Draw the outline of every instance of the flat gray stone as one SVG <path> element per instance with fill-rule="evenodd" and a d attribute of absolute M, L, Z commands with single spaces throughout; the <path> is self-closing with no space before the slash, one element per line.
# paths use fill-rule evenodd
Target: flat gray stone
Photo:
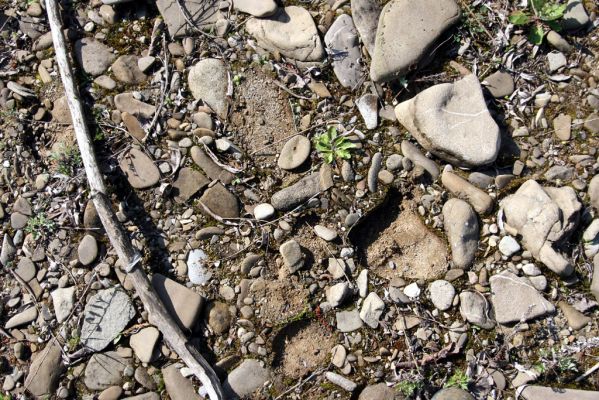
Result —
<path fill-rule="evenodd" d="M 586 11 L 582 0 L 569 0 L 567 6 L 566 10 L 563 16 L 560 20 L 563 27 L 567 30 L 576 30 L 580 29 L 584 27 L 588 24 L 590 20 L 589 16 Z"/>
<path fill-rule="evenodd" d="M 201 204 L 209 209 L 213 213 L 222 218 L 239 218 L 240 214 L 239 202 L 237 196 L 227 189 L 219 182 L 205 191 L 199 200 Z"/>
<path fill-rule="evenodd" d="M 38 315 L 37 309 L 32 306 L 18 313 L 9 319 L 5 324 L 4 328 L 8 330 L 17 327 L 27 324 L 37 319 Z"/>
<path fill-rule="evenodd" d="M 156 107 L 152 105 L 148 104 L 136 99 L 132 93 L 121 93 L 116 95 L 114 99 L 115 105 L 118 110 L 122 112 L 126 112 L 130 114 L 134 115 L 139 118 L 149 119 L 153 116 L 156 111 Z"/>
<path fill-rule="evenodd" d="M 376 293 L 372 292 L 364 299 L 360 312 L 360 318 L 368 325 L 372 328 L 377 328 L 379 324 L 379 320 L 384 310 L 384 303 Z"/>
<path fill-rule="evenodd" d="M 96 259 L 98 255 L 98 245 L 96 240 L 94 236 L 87 234 L 83 238 L 79 244 L 78 249 L 78 257 L 79 261 L 82 265 L 87 266 L 91 265 Z"/>
<path fill-rule="evenodd" d="M 32 262 L 30 258 L 26 257 L 22 257 L 16 267 L 15 272 L 18 276 L 26 282 L 28 282 L 36 276 L 37 270 L 34 263 Z"/>
<path fill-rule="evenodd" d="M 123 378 L 123 373 L 126 367 L 132 364 L 131 358 L 125 358 L 115 351 L 109 351 L 109 352 L 94 354 L 87 363 L 84 374 L 84 383 L 87 388 L 91 390 L 103 390 L 112 386 L 121 385 Z"/>
<path fill-rule="evenodd" d="M 93 76 L 98 76 L 105 72 L 115 59 L 116 57 L 111 48 L 97 40 L 92 38 L 84 38 L 75 42 L 74 49 L 75 58 L 85 72 Z"/>
<path fill-rule="evenodd" d="M 52 301 L 56 318 L 58 323 L 65 321 L 70 314 L 74 306 L 76 288 L 74 286 L 67 288 L 58 288 L 51 292 Z"/>
<path fill-rule="evenodd" d="M 179 203 L 185 203 L 198 192 L 207 187 L 210 182 L 202 173 L 191 168 L 187 167 L 180 170 L 177 179 L 173 182 L 174 196 L 175 200 Z"/>
<path fill-rule="evenodd" d="M 436 163 L 432 160 L 426 157 L 417 147 L 407 140 L 403 140 L 401 144 L 401 149 L 404 156 L 415 164 L 420 166 L 429 173 L 432 179 L 435 180 L 438 178 L 440 172 L 438 167 Z"/>
<path fill-rule="evenodd" d="M 363 325 L 363 321 L 360 317 L 360 313 L 357 309 L 349 311 L 341 311 L 336 313 L 336 326 L 339 331 L 346 333 L 354 331 L 360 329 Z"/>
<path fill-rule="evenodd" d="M 476 400 L 471 394 L 464 390 L 460 388 L 454 387 L 448 387 L 450 388 L 445 388 L 435 393 L 432 400 Z"/>
<path fill-rule="evenodd" d="M 127 84 L 139 84 L 144 82 L 147 80 L 147 76 L 140 69 L 138 65 L 138 57 L 134 55 L 122 55 L 113 63 L 111 68 L 114 76 L 117 80 Z"/>
<path fill-rule="evenodd" d="M 161 370 L 167 392 L 171 400 L 200 400 L 202 399 L 195 390 L 190 380 L 186 378 L 181 374 L 180 369 L 175 363 Z"/>
<path fill-rule="evenodd" d="M 108 289 L 102 290 L 93 295 L 87 303 L 84 312 L 84 319 L 81 331 L 81 344 L 85 347 L 93 351 L 100 351 L 107 347 L 123 330 L 135 315 L 135 309 L 129 296 L 121 288 L 115 287 Z"/>
<path fill-rule="evenodd" d="M 157 293 L 169 313 L 175 320 L 181 328 L 189 330 L 195 327 L 203 306 L 203 298 L 197 293 L 174 281 L 160 274 L 154 274 L 151 279 L 153 288 Z"/>
<path fill-rule="evenodd" d="M 200 99 L 206 103 L 221 119 L 225 120 L 227 116 L 228 106 L 227 100 L 228 76 L 225 64 L 221 60 L 208 58 L 200 61 L 190 68 L 188 76 L 188 82 L 189 88 L 195 99 Z"/>
<path fill-rule="evenodd" d="M 497 71 L 489 76 L 485 79 L 486 87 L 494 98 L 503 98 L 510 95 L 514 92 L 515 88 L 515 84 L 512 75 L 507 72 Z"/>
<path fill-rule="evenodd" d="M 494 206 L 494 200 L 484 191 L 476 187 L 466 180 L 448 170 L 445 170 L 442 175 L 442 183 L 445 188 L 455 196 L 463 200 L 467 201 L 478 214 L 483 215 L 490 213 Z"/>
<path fill-rule="evenodd" d="M 325 35 L 324 40 L 327 47 L 327 51 L 332 61 L 333 69 L 336 76 L 342 86 L 353 89 L 357 88 L 362 83 L 362 73 L 360 64 L 361 54 L 358 41 L 358 33 L 351 16 L 342 13 L 334 22 Z"/>
<path fill-rule="evenodd" d="M 409 0 L 393 0 L 386 4 L 381 13 L 376 34 L 375 47 L 371 65 L 371 78 L 377 82 L 384 82 L 393 80 L 405 75 L 411 68 L 415 67 L 441 35 L 460 18 L 460 8 L 454 0 L 421 0 L 416 2 Z"/>
<path fill-rule="evenodd" d="M 490 314 L 491 312 L 488 301 L 483 296 L 483 295 L 477 292 L 465 291 L 459 294 L 460 302 L 460 313 L 463 319 L 484 329 L 491 329 L 495 326 L 495 322 L 491 319 Z"/>
<path fill-rule="evenodd" d="M 305 256 L 302 252 L 300 245 L 296 241 L 292 239 L 284 243 L 280 246 L 279 251 L 283 259 L 285 266 L 289 269 L 290 273 L 293 273 L 300 269 L 304 266 L 304 260 Z"/>
<path fill-rule="evenodd" d="M 313 173 L 301 179 L 296 183 L 273 194 L 270 202 L 276 210 L 283 211 L 290 210 L 300 205 L 320 192 L 320 178 L 318 173 Z"/>
<path fill-rule="evenodd" d="M 219 9 L 219 1 L 215 0 L 198 1 L 194 0 L 183 0 L 182 2 L 189 16 L 191 16 L 191 20 L 196 27 L 202 30 L 208 31 L 215 27 L 216 22 L 224 18 Z M 178 4 L 177 0 L 157 0 L 156 4 L 163 18 L 171 37 L 176 38 L 192 35 L 196 32 L 189 24 L 184 14 Z"/>
<path fill-rule="evenodd" d="M 131 186 L 136 189 L 145 189 L 155 185 L 160 180 L 160 171 L 151 158 L 138 148 L 131 148 L 131 150 L 122 157 L 119 166 L 127 178 Z"/>
<path fill-rule="evenodd" d="M 147 363 L 151 362 L 154 349 L 158 341 L 160 334 L 158 330 L 154 327 L 148 327 L 142 329 L 138 332 L 130 336 L 129 344 L 139 359 L 142 363 Z"/>
<path fill-rule="evenodd" d="M 0 262 L 5 268 L 13 261 L 16 254 L 17 250 L 10 235 L 8 233 L 4 233 L 2 248 L 0 252 Z"/>
<path fill-rule="evenodd" d="M 230 184 L 235 177 L 232 173 L 224 169 L 217 164 L 198 146 L 191 147 L 191 156 L 196 165 L 198 165 L 206 174 L 210 179 L 215 180 L 219 180 L 225 184 Z"/>
<path fill-rule="evenodd" d="M 356 101 L 356 105 L 364 121 L 365 125 L 367 129 L 375 129 L 378 124 L 378 96 L 371 94 L 365 94 Z"/>
<path fill-rule="evenodd" d="M 271 52 L 279 51 L 284 56 L 298 61 L 313 62 L 320 61 L 324 58 L 325 54 L 323 46 L 315 24 L 309 11 L 301 7 L 295 6 L 281 8 L 271 17 L 262 19 L 252 18 L 247 21 L 246 25 L 246 29 L 250 35 L 254 36 L 259 46 Z"/>
<path fill-rule="evenodd" d="M 565 388 L 557 388 L 529 385 L 521 389 L 520 395 L 525 400 L 599 400 L 599 392 Z"/>
<path fill-rule="evenodd" d="M 60 376 L 66 371 L 66 367 L 63 362 L 62 357 L 61 345 L 56 340 L 51 339 L 46 345 L 43 350 L 37 353 L 33 356 L 28 375 L 25 379 L 24 385 L 27 389 L 29 393 L 39 398 L 49 397 L 55 393 L 59 382 Z"/>
<path fill-rule="evenodd" d="M 491 299 L 497 322 L 501 324 L 507 324 L 516 323 L 520 321 L 527 321 L 550 314 L 555 313 L 555 307 L 548 301 L 535 289 L 527 278 L 517 276 L 505 270 L 504 272 L 493 276 L 489 279 L 492 295 Z"/>
<path fill-rule="evenodd" d="M 220 335 L 226 334 L 230 328 L 232 319 L 229 307 L 226 303 L 218 302 L 213 302 L 208 305 L 206 312 L 208 324 L 215 334 Z"/>
<path fill-rule="evenodd" d="M 434 306 L 441 311 L 445 311 L 451 308 L 456 292 L 454 287 L 450 282 L 443 280 L 437 280 L 432 282 L 429 288 L 431 300 Z"/>
<path fill-rule="evenodd" d="M 383 382 L 365 387 L 363 391 L 360 394 L 358 400 L 396 400 L 396 392 L 392 387 L 388 387 L 386 383 Z"/>
<path fill-rule="evenodd" d="M 501 144 L 499 128 L 491 116 L 485 102 L 480 84 L 475 75 L 471 74 L 453 83 L 446 83 L 433 86 L 421 92 L 413 98 L 398 105 L 394 110 L 399 121 L 418 141 L 420 145 L 440 158 L 457 166 L 466 168 L 482 166 L 492 163 L 496 160 Z"/>
<path fill-rule="evenodd" d="M 269 369 L 263 367 L 258 360 L 250 359 L 245 359 L 240 365 L 230 372 L 223 386 L 226 394 L 227 398 L 239 398 L 251 395 L 254 392 L 263 386 L 267 381 L 271 379 L 271 373 Z"/>

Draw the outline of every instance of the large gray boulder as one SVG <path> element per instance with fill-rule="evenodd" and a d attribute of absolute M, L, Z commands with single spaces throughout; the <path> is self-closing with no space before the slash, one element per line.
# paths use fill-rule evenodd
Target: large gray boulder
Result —
<path fill-rule="evenodd" d="M 248 32 L 255 37 L 259 46 L 271 52 L 278 51 L 284 56 L 299 61 L 311 62 L 320 61 L 324 58 L 325 52 L 315 24 L 310 13 L 305 8 L 294 6 L 289 6 L 278 10 L 272 17 L 262 19 L 252 18 L 246 22 L 246 28 Z"/>
<path fill-rule="evenodd" d="M 351 16 L 342 13 L 334 22 L 327 32 L 324 39 L 329 54 L 332 60 L 333 69 L 339 81 L 344 87 L 355 88 L 361 83 L 361 71 L 360 64 L 361 52 L 358 43 L 358 34 Z"/>
<path fill-rule="evenodd" d="M 383 9 L 380 15 L 376 36 L 375 47 L 371 67 L 371 78 L 377 82 L 391 81 L 404 75 L 412 68 L 426 55 L 430 52 L 431 47 L 447 29 L 460 19 L 460 9 L 455 0 L 391 0 Z"/>
<path fill-rule="evenodd" d="M 41 352 L 37 353 L 33 356 L 29 372 L 25 380 L 25 386 L 31 394 L 39 398 L 44 398 L 55 393 L 60 376 L 67 370 L 62 360 L 62 353 L 60 344 L 54 338 L 48 342 L 46 346 Z"/>
<path fill-rule="evenodd" d="M 496 123 L 490 115 L 484 99 L 480 83 L 475 75 L 471 74 L 453 83 L 446 83 L 433 86 L 421 92 L 413 98 L 398 105 L 395 109 L 395 113 L 399 121 L 416 139 L 422 147 L 444 160 L 456 166 L 470 168 L 492 163 L 496 160 L 500 147 L 500 130 Z"/>
<path fill-rule="evenodd" d="M 565 256 L 557 252 L 554 248 L 568 238 L 578 223 L 582 204 L 578 201 L 575 191 L 570 187 L 555 188 L 551 187 L 543 187 L 533 180 L 528 180 L 514 194 L 503 200 L 502 205 L 506 228 L 509 233 L 521 235 L 524 247 L 538 260 L 560 276 L 569 276 L 573 271 L 573 267 Z"/>

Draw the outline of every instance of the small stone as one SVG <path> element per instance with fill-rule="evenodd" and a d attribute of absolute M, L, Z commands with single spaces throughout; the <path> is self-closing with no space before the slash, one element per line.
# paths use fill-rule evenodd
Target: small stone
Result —
<path fill-rule="evenodd" d="M 225 65 L 221 60 L 215 59 L 207 58 L 200 61 L 190 68 L 188 78 L 188 85 L 195 99 L 200 99 L 212 109 L 222 120 L 226 119 L 228 108 L 226 99 L 228 83 L 228 77 Z"/>
<path fill-rule="evenodd" d="M 91 38 L 84 38 L 75 42 L 74 49 L 75 58 L 85 72 L 93 76 L 98 76 L 105 72 L 115 59 L 112 49 L 95 39 Z"/>
<path fill-rule="evenodd" d="M 343 283 L 338 283 L 329 288 L 326 293 L 327 300 L 333 308 L 340 306 L 350 293 L 349 283 L 345 282 L 341 282 Z"/>
<path fill-rule="evenodd" d="M 29 372 L 25 380 L 24 384 L 30 394 L 38 398 L 50 397 L 56 392 L 60 377 L 66 369 L 62 359 L 62 353 L 60 344 L 55 339 L 51 339 L 46 345 L 42 351 L 35 354 L 29 368 Z"/>
<path fill-rule="evenodd" d="M 591 323 L 592 319 L 586 316 L 566 302 L 562 301 L 557 304 L 563 313 L 567 320 L 570 327 L 575 330 L 579 330 Z"/>
<path fill-rule="evenodd" d="M 67 288 L 58 288 L 51 292 L 52 300 L 56 317 L 58 323 L 65 321 L 70 314 L 74 306 L 75 294 L 75 286 Z"/>
<path fill-rule="evenodd" d="M 17 327 L 27 324 L 37 319 L 38 313 L 36 307 L 29 307 L 23 311 L 19 312 L 8 320 L 5 325 L 4 328 L 8 330 Z"/>
<path fill-rule="evenodd" d="M 208 307 L 206 311 L 207 315 L 207 320 L 208 324 L 217 335 L 225 334 L 229 329 L 231 322 L 231 315 L 228 307 L 225 303 L 219 302 L 212 302 Z"/>
<path fill-rule="evenodd" d="M 336 325 L 338 330 L 345 333 L 352 332 L 359 329 L 363 326 L 363 322 L 360 316 L 360 313 L 357 309 L 349 311 L 341 311 L 336 313 Z"/>
<path fill-rule="evenodd" d="M 332 241 L 336 239 L 338 235 L 336 231 L 332 229 L 326 227 L 322 225 L 315 225 L 314 227 L 314 231 L 317 236 L 326 241 Z"/>
<path fill-rule="evenodd" d="M 325 374 L 326 379 L 332 383 L 342 388 L 347 391 L 352 392 L 357 388 L 357 384 L 354 382 L 338 374 L 334 373 L 328 370 Z"/>
<path fill-rule="evenodd" d="M 111 68 L 114 76 L 118 81 L 129 84 L 138 84 L 142 83 L 146 81 L 147 77 L 140 69 L 138 65 L 138 57 L 134 55 L 122 55 L 113 63 Z"/>
<path fill-rule="evenodd" d="M 331 363 L 337 367 L 341 369 L 344 365 L 346 360 L 347 352 L 344 346 L 342 345 L 336 345 L 331 351 L 332 356 L 331 359 Z"/>
<path fill-rule="evenodd" d="M 493 320 L 489 318 L 490 312 L 488 302 L 480 293 L 466 291 L 459 294 L 460 303 L 460 313 L 463 319 L 484 329 L 492 329 L 495 324 Z"/>
<path fill-rule="evenodd" d="M 436 308 L 442 311 L 446 311 L 452 306 L 455 295 L 456 294 L 455 289 L 452 284 L 446 281 L 442 280 L 437 280 L 432 283 L 429 288 L 431 299 Z"/>
<path fill-rule="evenodd" d="M 160 178 L 160 174 L 159 170 L 152 159 L 143 152 L 136 148 L 132 148 L 128 153 L 124 155 L 119 164 L 121 169 L 127 178 L 132 187 L 138 189 L 146 189 L 156 184 Z"/>
<path fill-rule="evenodd" d="M 203 305 L 203 298 L 197 293 L 174 281 L 159 274 L 152 275 L 152 285 L 169 313 L 182 328 L 190 330 L 194 328 Z"/>
<path fill-rule="evenodd" d="M 499 243 L 498 247 L 501 253 L 506 256 L 509 257 L 521 250 L 519 243 L 512 237 L 510 236 L 504 236 Z"/>
<path fill-rule="evenodd" d="M 233 0 L 233 4 L 235 9 L 242 12 L 249 14 L 255 17 L 262 18 L 267 17 L 272 15 L 276 12 L 278 8 L 276 2 L 272 0 L 262 0 L 258 1 L 254 0 Z"/>
<path fill-rule="evenodd" d="M 378 124 L 378 96 L 371 94 L 366 94 L 361 97 L 356 101 L 356 105 L 364 120 L 365 125 L 367 129 L 375 129 Z"/>
<path fill-rule="evenodd" d="M 559 52 L 552 52 L 547 55 L 549 67 L 549 72 L 552 73 L 567 65 L 567 60 L 563 53 Z"/>
<path fill-rule="evenodd" d="M 454 387 L 450 387 L 441 390 L 435 393 L 431 400 L 476 400 L 473 396 L 466 391 L 460 388 Z"/>
<path fill-rule="evenodd" d="M 291 274 L 301 269 L 304 265 L 304 256 L 302 252 L 299 244 L 294 240 L 289 240 L 281 245 L 279 249 L 285 265 L 286 265 Z"/>
<path fill-rule="evenodd" d="M 269 369 L 264 368 L 258 360 L 250 359 L 245 359 L 241 364 L 229 373 L 226 380 L 223 385 L 223 388 L 225 392 L 226 398 L 245 398 L 264 385 L 267 381 L 271 379 L 271 373 Z"/>
<path fill-rule="evenodd" d="M 230 218 L 232 219 L 239 218 L 240 212 L 239 201 L 236 195 L 230 192 L 224 185 L 219 182 L 205 191 L 203 195 L 200 197 L 199 201 L 203 206 L 208 208 L 211 212 L 222 218 Z"/>
<path fill-rule="evenodd" d="M 366 297 L 363 303 L 359 314 L 361 319 L 368 325 L 373 328 L 377 328 L 379 324 L 379 320 L 384 310 L 384 303 L 376 293 L 372 292 Z"/>
<path fill-rule="evenodd" d="M 160 334 L 158 330 L 154 327 L 149 327 L 141 329 L 138 333 L 131 335 L 129 343 L 135 354 L 139 359 L 143 363 L 147 363 L 151 362 L 153 353 Z"/>
<path fill-rule="evenodd" d="M 278 159 L 278 167 L 285 170 L 292 170 L 302 165 L 309 157 L 311 148 L 311 143 L 309 139 L 302 135 L 297 135 L 289 139 L 282 148 L 281 153 Z"/>
<path fill-rule="evenodd" d="M 559 140 L 566 141 L 570 140 L 571 136 L 571 130 L 572 120 L 570 116 L 566 114 L 559 114 L 553 121 L 553 125 L 555 133 Z"/>
<path fill-rule="evenodd" d="M 78 257 L 79 261 L 82 265 L 87 266 L 91 265 L 96 259 L 98 255 L 98 247 L 96 239 L 91 235 L 87 234 L 81 241 L 78 247 Z"/>
<path fill-rule="evenodd" d="M 503 98 L 510 95 L 514 92 L 515 88 L 514 80 L 511 74 L 501 71 L 497 71 L 491 75 L 486 78 L 485 81 L 488 85 L 486 87 L 494 98 Z"/>
<path fill-rule="evenodd" d="M 253 211 L 254 217 L 258 220 L 267 220 L 271 219 L 274 215 L 275 214 L 275 210 L 274 208 L 271 204 L 267 203 L 263 203 L 256 206 Z"/>

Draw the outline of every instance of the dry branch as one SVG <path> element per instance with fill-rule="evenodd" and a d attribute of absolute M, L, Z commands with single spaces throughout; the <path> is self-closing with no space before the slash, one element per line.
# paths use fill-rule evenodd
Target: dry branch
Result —
<path fill-rule="evenodd" d="M 86 173 L 92 199 L 107 235 L 119 258 L 127 266 L 127 271 L 139 297 L 148 313 L 149 322 L 157 327 L 168 344 L 178 355 L 205 387 L 211 400 L 220 400 L 224 398 L 219 379 L 209 364 L 194 347 L 189 344 L 183 332 L 170 316 L 164 306 L 151 286 L 147 276 L 142 267 L 140 254 L 134 248 L 129 237 L 117 219 L 105 187 L 94 152 L 91 136 L 87 127 L 82 106 L 69 61 L 56 0 L 46 0 L 46 6 L 57 62 L 72 118 L 73 126 Z"/>

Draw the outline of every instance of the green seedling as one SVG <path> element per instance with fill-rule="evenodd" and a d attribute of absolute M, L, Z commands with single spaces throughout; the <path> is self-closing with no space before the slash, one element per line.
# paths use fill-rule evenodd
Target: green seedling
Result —
<path fill-rule="evenodd" d="M 511 13 L 508 20 L 513 24 L 519 26 L 529 26 L 528 39 L 532 44 L 539 45 L 542 43 L 545 36 L 545 26 L 556 31 L 560 31 L 562 26 L 556 21 L 563 17 L 567 6 L 556 1 L 538 0 L 529 0 L 529 6 L 532 11 L 524 10 L 518 10 Z"/>
<path fill-rule="evenodd" d="M 334 127 L 329 127 L 326 132 L 325 132 L 315 137 L 315 145 L 316 149 L 320 155 L 328 164 L 332 164 L 337 158 L 346 159 L 351 159 L 351 149 L 355 148 L 356 144 L 351 142 L 346 136 L 338 135 L 337 129 Z"/>

